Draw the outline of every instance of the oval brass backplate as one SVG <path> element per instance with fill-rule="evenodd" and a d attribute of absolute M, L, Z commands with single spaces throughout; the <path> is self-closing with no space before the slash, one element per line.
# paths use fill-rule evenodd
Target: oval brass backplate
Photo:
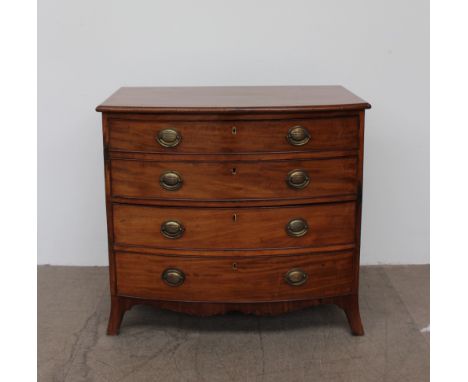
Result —
<path fill-rule="evenodd" d="M 290 285 L 295 286 L 300 286 L 306 283 L 308 278 L 308 276 L 306 272 L 305 272 L 301 269 L 297 268 L 293 268 L 286 273 L 284 277 L 285 281 Z"/>
<path fill-rule="evenodd" d="M 181 136 L 176 129 L 164 129 L 160 131 L 159 131 L 156 137 L 157 142 L 162 146 L 164 147 L 171 148 L 178 146 L 181 141 Z"/>
<path fill-rule="evenodd" d="M 179 286 L 183 284 L 185 280 L 185 274 L 181 270 L 174 268 L 169 268 L 165 270 L 164 270 L 162 274 L 162 279 L 166 284 L 170 286 L 175 287 Z"/>
<path fill-rule="evenodd" d="M 296 169 L 289 172 L 286 179 L 287 184 L 292 188 L 297 189 L 303 189 L 308 186 L 310 182 L 310 178 L 308 174 L 305 170 Z"/>
<path fill-rule="evenodd" d="M 287 139 L 290 144 L 296 146 L 301 146 L 306 144 L 310 139 L 310 135 L 308 131 L 304 127 L 300 126 L 295 126 L 291 128 L 290 128 L 287 135 Z"/>
<path fill-rule="evenodd" d="M 165 171 L 160 177 L 160 186 L 169 191 L 175 191 L 181 188 L 183 183 L 182 177 L 181 176 L 178 172 L 174 171 Z"/>
<path fill-rule="evenodd" d="M 289 236 L 294 237 L 301 237 L 305 235 L 308 231 L 308 226 L 307 221 L 301 218 L 297 218 L 295 219 L 290 220 L 286 226 L 286 231 Z"/>
<path fill-rule="evenodd" d="M 179 222 L 174 220 L 170 220 L 163 223 L 162 222 L 161 229 L 161 234 L 165 237 L 171 239 L 177 239 L 183 236 L 183 234 L 185 230 L 184 226 Z"/>

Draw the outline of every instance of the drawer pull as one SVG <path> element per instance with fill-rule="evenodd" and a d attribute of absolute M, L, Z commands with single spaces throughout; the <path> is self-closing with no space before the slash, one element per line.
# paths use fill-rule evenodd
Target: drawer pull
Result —
<path fill-rule="evenodd" d="M 164 147 L 171 148 L 178 146 L 181 140 L 181 136 L 180 135 L 176 130 L 172 129 L 162 129 L 164 130 L 159 131 L 156 137 L 157 142 L 162 146 Z"/>
<path fill-rule="evenodd" d="M 183 236 L 185 229 L 183 225 L 177 221 L 165 221 L 161 226 L 161 234 L 165 237 L 171 239 L 177 239 Z"/>
<path fill-rule="evenodd" d="M 287 184 L 292 188 L 298 189 L 302 189 L 308 186 L 310 182 L 310 180 L 309 176 L 307 172 L 302 170 L 293 170 L 288 173 L 287 180 Z"/>
<path fill-rule="evenodd" d="M 182 186 L 183 181 L 180 175 L 175 171 L 167 171 L 160 176 L 160 185 L 165 189 L 171 191 L 175 191 L 181 188 Z"/>
<path fill-rule="evenodd" d="M 295 126 L 291 128 L 290 128 L 287 135 L 287 139 L 290 144 L 294 146 L 301 146 L 306 144 L 310 139 L 310 135 L 308 131 L 304 127 L 300 126 Z"/>
<path fill-rule="evenodd" d="M 307 273 L 302 270 L 298 268 L 294 268 L 294 269 L 289 270 L 284 277 L 285 281 L 290 285 L 295 286 L 300 286 L 306 283 L 308 277 Z"/>
<path fill-rule="evenodd" d="M 301 237 L 305 235 L 308 231 L 308 225 L 307 223 L 304 219 L 300 218 L 296 218 L 298 219 L 294 219 L 290 220 L 286 226 L 286 231 L 289 236 L 294 237 Z"/>
<path fill-rule="evenodd" d="M 185 274 L 181 270 L 174 268 L 167 268 L 162 274 L 162 278 L 165 283 L 170 286 L 175 287 L 179 286 L 183 284 L 185 280 Z"/>

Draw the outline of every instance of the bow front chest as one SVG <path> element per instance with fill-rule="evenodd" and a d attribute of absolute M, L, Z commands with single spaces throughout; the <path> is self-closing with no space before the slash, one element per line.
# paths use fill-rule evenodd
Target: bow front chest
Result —
<path fill-rule="evenodd" d="M 195 315 L 211 315 L 234 311 L 256 314 L 278 314 L 319 304 L 336 304 L 344 310 L 353 334 L 363 335 L 358 303 L 359 263 L 365 110 L 371 106 L 341 86 L 282 86 L 275 87 L 121 88 L 96 109 L 102 113 L 103 127 L 111 305 L 108 334 L 117 335 L 125 311 L 141 303 Z"/>

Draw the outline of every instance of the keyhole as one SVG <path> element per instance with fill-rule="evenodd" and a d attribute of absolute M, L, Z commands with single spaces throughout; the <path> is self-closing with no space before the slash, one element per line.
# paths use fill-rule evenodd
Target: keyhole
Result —
<path fill-rule="evenodd" d="M 237 214 L 234 213 L 232 216 L 233 223 L 234 222 L 238 221 L 237 220 Z"/>
<path fill-rule="evenodd" d="M 234 166 L 231 170 L 231 171 L 234 176 L 235 174 L 236 176 L 237 170 Z"/>
<path fill-rule="evenodd" d="M 233 127 L 232 128 L 232 134 L 235 135 L 237 134 L 237 130 L 235 126 Z"/>
<path fill-rule="evenodd" d="M 239 270 L 238 269 L 237 263 L 234 262 L 232 265 L 232 269 L 235 271 Z"/>

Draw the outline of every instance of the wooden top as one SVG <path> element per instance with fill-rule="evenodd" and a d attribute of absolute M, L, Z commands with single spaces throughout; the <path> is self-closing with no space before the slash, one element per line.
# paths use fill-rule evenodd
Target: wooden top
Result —
<path fill-rule="evenodd" d="M 261 86 L 259 87 L 122 87 L 95 109 L 99 112 L 150 113 L 185 112 L 190 113 L 210 113 L 289 111 L 356 110 L 368 109 L 371 105 L 341 86 Z"/>

